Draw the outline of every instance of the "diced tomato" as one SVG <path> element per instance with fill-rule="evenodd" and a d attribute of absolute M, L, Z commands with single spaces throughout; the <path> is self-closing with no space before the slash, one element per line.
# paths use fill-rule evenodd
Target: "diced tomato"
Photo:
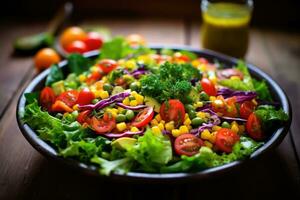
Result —
<path fill-rule="evenodd" d="M 213 111 L 219 113 L 223 114 L 224 116 L 231 117 L 237 117 L 238 115 L 238 111 L 236 107 L 236 97 L 233 97 L 225 99 L 221 96 L 217 96 L 216 100 L 213 101 L 212 104 Z"/>
<path fill-rule="evenodd" d="M 115 118 L 114 118 L 107 113 L 105 113 L 102 119 L 98 119 L 97 117 L 93 116 L 91 119 L 90 124 L 93 129 L 96 133 L 101 134 L 107 133 L 111 131 L 115 128 L 116 124 Z"/>
<path fill-rule="evenodd" d="M 101 48 L 103 43 L 103 39 L 99 33 L 97 32 L 89 32 L 87 35 L 87 36 L 84 41 L 88 49 L 89 50 L 93 50 Z"/>
<path fill-rule="evenodd" d="M 94 83 L 102 78 L 102 74 L 98 71 L 96 71 L 92 72 L 87 78 L 86 81 L 87 85 L 88 83 L 89 85 Z"/>
<path fill-rule="evenodd" d="M 165 102 L 161 105 L 160 112 L 161 117 L 164 121 L 168 122 L 170 121 L 174 121 L 176 126 L 177 126 L 181 125 L 184 121 L 185 113 L 185 109 L 183 104 L 177 99 L 170 99 L 170 100 Z"/>
<path fill-rule="evenodd" d="M 52 111 L 57 112 L 73 112 L 73 109 L 69 107 L 66 103 L 60 100 L 56 100 L 54 104 L 52 106 Z"/>
<path fill-rule="evenodd" d="M 216 136 L 215 144 L 218 150 L 220 150 L 224 152 L 228 153 L 232 152 L 232 148 L 236 142 L 238 142 L 240 138 L 239 137 L 237 134 L 230 129 L 226 128 L 222 128 L 218 130 Z"/>
<path fill-rule="evenodd" d="M 255 105 L 252 101 L 246 101 L 242 103 L 240 107 L 240 116 L 245 119 L 248 119 L 249 115 L 254 111 L 256 106 Z"/>
<path fill-rule="evenodd" d="M 92 113 L 91 112 L 90 110 L 87 110 L 80 112 L 77 117 L 77 121 L 81 124 L 88 123 L 90 122 L 90 116 L 88 116 Z"/>
<path fill-rule="evenodd" d="M 39 97 L 39 101 L 41 106 L 49 111 L 51 111 L 51 107 L 53 103 L 54 103 L 56 98 L 53 89 L 49 87 L 45 87 L 41 92 Z"/>
<path fill-rule="evenodd" d="M 102 71 L 107 74 L 108 73 L 115 69 L 117 66 L 117 62 L 115 60 L 109 59 L 104 59 L 102 60 L 97 64 Z"/>
<path fill-rule="evenodd" d="M 202 78 L 201 83 L 202 88 L 204 92 L 210 96 L 215 96 L 217 95 L 217 91 L 214 84 L 207 78 Z"/>
<path fill-rule="evenodd" d="M 65 103 L 67 106 L 72 107 L 76 104 L 78 97 L 79 92 L 75 90 L 69 90 L 71 91 L 67 91 L 62 93 L 58 96 L 56 100 L 59 100 Z"/>
<path fill-rule="evenodd" d="M 174 143 L 175 151 L 178 155 L 182 155 L 191 156 L 197 154 L 199 151 L 200 147 L 204 145 L 203 141 L 199 138 L 193 135 L 188 133 L 189 134 L 183 134 L 179 136 L 176 138 Z"/>
<path fill-rule="evenodd" d="M 260 119 L 257 116 L 254 112 L 250 114 L 247 120 L 246 127 L 247 132 L 251 138 L 255 139 L 256 140 L 260 140 L 264 139 L 264 134 L 262 130 L 261 123 Z"/>
<path fill-rule="evenodd" d="M 141 128 L 147 125 L 152 119 L 154 115 L 154 112 L 153 107 L 148 107 L 138 113 L 136 117 L 133 120 L 131 124 L 133 126 L 139 128 Z"/>
<path fill-rule="evenodd" d="M 88 48 L 86 44 L 82 41 L 77 40 L 75 41 L 74 41 L 67 46 L 65 50 L 69 53 L 78 53 L 82 54 L 88 51 Z"/>
<path fill-rule="evenodd" d="M 85 105 L 91 103 L 92 101 L 95 97 L 94 93 L 89 90 L 88 88 L 85 88 L 81 90 L 78 95 L 77 101 L 76 103 L 80 105 Z"/>

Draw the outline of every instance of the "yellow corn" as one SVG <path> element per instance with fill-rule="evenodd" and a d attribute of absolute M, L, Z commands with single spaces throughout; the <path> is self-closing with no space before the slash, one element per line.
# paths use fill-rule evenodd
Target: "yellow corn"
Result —
<path fill-rule="evenodd" d="M 105 83 L 108 81 L 107 76 L 103 76 L 101 80 Z"/>
<path fill-rule="evenodd" d="M 201 64 L 197 67 L 202 71 L 207 71 L 207 65 L 205 64 Z"/>
<path fill-rule="evenodd" d="M 156 135 L 160 135 L 161 133 L 161 129 L 157 126 L 153 126 L 151 129 L 155 136 Z"/>
<path fill-rule="evenodd" d="M 209 100 L 210 98 L 210 101 L 215 101 L 216 99 L 216 97 L 214 96 L 210 96 Z"/>
<path fill-rule="evenodd" d="M 206 116 L 205 112 L 197 112 L 197 117 L 202 118 L 200 119 L 204 119 Z"/>
<path fill-rule="evenodd" d="M 165 121 L 163 120 L 161 120 L 160 123 L 165 124 Z"/>
<path fill-rule="evenodd" d="M 161 131 L 164 130 L 164 124 L 160 123 L 157 125 Z"/>
<path fill-rule="evenodd" d="M 136 97 L 137 93 L 136 91 L 132 91 L 131 94 L 131 96 Z"/>
<path fill-rule="evenodd" d="M 99 90 L 91 90 L 94 94 L 96 98 L 100 98 L 101 91 Z"/>
<path fill-rule="evenodd" d="M 72 107 L 74 111 L 75 110 L 78 110 L 78 106 L 80 105 L 76 104 Z"/>
<path fill-rule="evenodd" d="M 216 137 L 216 133 L 218 132 L 214 131 L 216 132 L 211 133 L 210 138 L 208 139 L 211 143 L 215 143 Z"/>
<path fill-rule="evenodd" d="M 120 113 L 125 109 L 121 107 L 120 107 L 116 108 L 118 109 L 118 113 Z"/>
<path fill-rule="evenodd" d="M 203 107 L 203 102 L 199 101 L 198 102 L 194 104 L 194 107 L 198 108 Z"/>
<path fill-rule="evenodd" d="M 130 101 L 128 97 L 126 97 L 122 102 L 123 104 L 128 105 L 130 104 Z"/>
<path fill-rule="evenodd" d="M 100 95 L 101 99 L 105 99 L 109 97 L 109 93 L 106 91 L 102 90 L 101 92 L 100 90 Z"/>
<path fill-rule="evenodd" d="M 138 104 L 137 100 L 131 100 L 130 102 L 130 106 L 137 106 Z"/>
<path fill-rule="evenodd" d="M 111 109 L 106 109 L 107 112 L 111 114 L 115 119 L 117 115 L 118 114 L 115 110 Z"/>
<path fill-rule="evenodd" d="M 96 72 L 100 69 L 96 66 L 92 66 L 90 69 L 91 72 Z"/>
<path fill-rule="evenodd" d="M 233 124 L 231 128 L 232 131 L 236 133 L 238 133 L 239 130 L 238 125 L 234 124 Z"/>
<path fill-rule="evenodd" d="M 79 74 L 79 80 L 80 82 L 84 82 L 87 78 L 85 75 L 81 74 L 80 76 Z"/>
<path fill-rule="evenodd" d="M 252 102 L 254 105 L 258 105 L 257 101 L 254 99 L 253 98 Z"/>
<path fill-rule="evenodd" d="M 181 136 L 181 134 L 180 130 L 176 129 L 174 129 L 172 130 L 172 134 L 174 137 L 178 137 L 180 134 Z"/>
<path fill-rule="evenodd" d="M 174 121 L 171 121 L 165 124 L 165 126 L 166 130 L 171 131 L 174 129 Z"/>
<path fill-rule="evenodd" d="M 186 120 L 185 118 L 184 125 L 188 126 L 192 123 L 191 122 L 190 118 L 187 118 Z"/>
<path fill-rule="evenodd" d="M 205 140 L 209 140 L 211 136 L 211 132 L 210 134 L 209 130 L 205 129 L 201 134 L 201 138 Z"/>
<path fill-rule="evenodd" d="M 200 61 L 198 60 L 194 60 L 191 62 L 192 66 L 197 67 L 200 65 Z"/>
<path fill-rule="evenodd" d="M 208 141 L 204 141 L 204 145 L 209 148 L 212 148 L 213 146 L 213 144 Z"/>
<path fill-rule="evenodd" d="M 136 100 L 138 104 L 143 104 L 144 100 L 144 97 L 141 95 L 137 94 L 135 97 Z"/>
<path fill-rule="evenodd" d="M 213 131 L 217 131 L 222 128 L 219 126 L 213 126 L 212 129 Z"/>
<path fill-rule="evenodd" d="M 133 132 L 138 132 L 140 130 L 136 127 L 131 127 L 130 131 Z"/>
<path fill-rule="evenodd" d="M 158 122 L 161 121 L 161 117 L 160 114 L 157 114 L 155 117 L 155 118 Z"/>
<path fill-rule="evenodd" d="M 125 122 L 120 122 L 122 123 L 118 123 L 116 126 L 119 132 L 120 131 L 124 131 L 127 127 Z"/>
<path fill-rule="evenodd" d="M 186 112 L 184 119 L 190 118 L 189 117 L 189 116 Z"/>
<path fill-rule="evenodd" d="M 155 119 L 154 118 L 151 122 L 152 127 L 153 126 L 157 126 L 158 125 L 158 121 Z"/>
<path fill-rule="evenodd" d="M 180 134 L 184 134 L 189 132 L 188 127 L 184 125 L 183 125 L 179 127 Z"/>
<path fill-rule="evenodd" d="M 134 69 L 136 66 L 136 62 L 133 60 L 129 60 L 125 62 L 125 68 L 130 69 Z"/>
<path fill-rule="evenodd" d="M 213 76 L 208 79 L 214 84 L 218 83 L 217 82 L 217 78 L 214 76 Z"/>

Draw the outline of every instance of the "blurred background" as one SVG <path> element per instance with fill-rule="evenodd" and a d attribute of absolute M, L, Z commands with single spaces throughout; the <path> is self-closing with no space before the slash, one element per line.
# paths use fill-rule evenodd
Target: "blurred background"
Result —
<path fill-rule="evenodd" d="M 115 17 L 121 17 L 158 17 L 179 18 L 189 20 L 201 20 L 200 4 L 200 0 L 184 0 L 179 1 L 169 0 L 114 0 L 107 1 L 101 0 L 73 0 L 75 7 L 75 19 L 79 19 L 110 16 L 110 18 Z M 300 25 L 300 16 L 299 12 L 300 8 L 300 0 L 254 0 L 255 7 L 252 20 L 252 25 L 262 27 L 281 29 L 283 28 L 288 30 L 299 31 Z M 0 8 L 0 12 L 1 20 L 5 19 L 16 20 L 48 20 L 62 3 L 66 2 L 61 0 L 10 0 L 8 1 L 2 1 L 2 5 Z"/>

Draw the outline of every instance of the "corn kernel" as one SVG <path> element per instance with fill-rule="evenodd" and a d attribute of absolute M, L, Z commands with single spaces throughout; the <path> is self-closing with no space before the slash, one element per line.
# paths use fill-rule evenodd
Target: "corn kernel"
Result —
<path fill-rule="evenodd" d="M 213 131 L 217 131 L 222 128 L 219 126 L 213 126 L 212 129 Z"/>
<path fill-rule="evenodd" d="M 78 110 L 78 106 L 80 105 L 76 104 L 72 107 L 74 111 L 75 110 Z"/>
<path fill-rule="evenodd" d="M 109 93 L 106 91 L 102 90 L 100 93 L 100 95 L 101 99 L 105 99 L 109 97 Z"/>
<path fill-rule="evenodd" d="M 118 113 L 120 111 L 118 109 L 114 108 L 112 108 L 111 111 L 114 112 Z"/>
<path fill-rule="evenodd" d="M 122 102 L 123 104 L 128 105 L 130 104 L 130 101 L 128 97 L 126 97 Z"/>
<path fill-rule="evenodd" d="M 80 76 L 79 74 L 79 80 L 80 82 L 84 82 L 87 78 L 85 75 L 81 74 Z"/>
<path fill-rule="evenodd" d="M 208 141 L 204 141 L 204 145 L 209 148 L 212 148 L 213 146 L 213 144 Z"/>
<path fill-rule="evenodd" d="M 155 118 L 158 122 L 161 121 L 161 117 L 160 114 L 157 114 L 155 117 Z"/>
<path fill-rule="evenodd" d="M 232 131 L 236 133 L 238 133 L 239 129 L 237 125 L 235 124 L 233 124 L 231 128 Z"/>
<path fill-rule="evenodd" d="M 136 66 L 136 62 L 133 60 L 129 60 L 125 62 L 125 68 L 130 69 L 134 69 Z"/>
<path fill-rule="evenodd" d="M 138 132 L 140 130 L 136 127 L 131 127 L 130 131 L 133 132 Z"/>
<path fill-rule="evenodd" d="M 154 118 L 151 122 L 152 127 L 153 126 L 157 126 L 158 125 L 158 121 L 155 119 Z"/>
<path fill-rule="evenodd" d="M 135 97 L 135 98 L 138 103 L 139 104 L 143 104 L 144 100 L 144 97 L 141 95 L 137 94 Z"/>
<path fill-rule="evenodd" d="M 180 130 L 176 129 L 174 129 L 172 130 L 172 134 L 174 137 L 178 137 L 180 134 L 181 136 L 181 134 Z"/>
<path fill-rule="evenodd" d="M 161 133 L 161 129 L 157 126 L 153 126 L 151 129 L 155 136 L 156 135 L 160 135 Z"/>
<path fill-rule="evenodd" d="M 120 107 L 116 108 L 118 109 L 118 113 L 120 113 L 125 109 L 121 107 Z"/>
<path fill-rule="evenodd" d="M 101 95 L 101 91 L 97 90 L 92 91 L 94 90 L 91 91 L 94 93 L 94 94 L 96 98 L 100 98 L 101 97 L 100 93 Z"/>
<path fill-rule="evenodd" d="M 215 101 L 216 99 L 216 97 L 214 96 L 210 96 L 209 100 L 210 98 L 210 101 Z"/>
<path fill-rule="evenodd" d="M 189 116 L 186 112 L 184 119 L 190 118 L 189 117 Z"/>
<path fill-rule="evenodd" d="M 197 117 L 201 118 L 202 119 L 206 118 L 206 116 L 205 112 L 197 112 Z"/>
<path fill-rule="evenodd" d="M 96 66 L 92 66 L 90 69 L 91 72 L 96 72 L 100 69 Z"/>
<path fill-rule="evenodd" d="M 166 130 L 171 131 L 174 129 L 174 121 L 171 121 L 165 124 L 165 126 Z"/>
<path fill-rule="evenodd" d="M 210 134 L 209 130 L 205 129 L 201 134 L 201 138 L 205 140 L 209 140 L 211 136 L 211 132 Z"/>
<path fill-rule="evenodd" d="M 138 105 L 137 100 L 131 100 L 130 102 L 130 106 L 137 106 Z"/>
<path fill-rule="evenodd" d="M 191 62 L 192 66 L 197 67 L 200 65 L 200 61 L 198 60 L 194 60 Z"/>
<path fill-rule="evenodd" d="M 217 132 L 216 131 L 212 133 L 211 134 L 209 139 L 208 139 L 211 143 L 215 143 L 216 137 Z"/>
<path fill-rule="evenodd" d="M 102 80 L 105 84 L 108 80 L 107 76 L 103 76 L 101 80 Z"/>
<path fill-rule="evenodd" d="M 164 124 L 160 123 L 157 125 L 159 127 L 161 131 L 164 130 Z"/>
<path fill-rule="evenodd" d="M 197 67 L 202 71 L 207 71 L 207 65 L 205 64 L 201 64 Z"/>
<path fill-rule="evenodd" d="M 125 122 L 120 122 L 122 123 L 118 123 L 116 126 L 119 132 L 120 131 L 124 131 L 127 127 Z"/>
<path fill-rule="evenodd" d="M 161 120 L 160 123 L 164 124 L 167 123 L 163 120 Z"/>
<path fill-rule="evenodd" d="M 131 94 L 131 96 L 136 97 L 137 93 L 136 91 L 132 91 Z"/>
<path fill-rule="evenodd" d="M 214 84 L 218 83 L 217 82 L 217 78 L 214 76 L 212 77 L 210 77 L 209 80 Z"/>
<path fill-rule="evenodd" d="M 179 130 L 181 134 L 184 134 L 189 132 L 188 127 L 184 125 L 183 125 L 179 127 Z"/>
<path fill-rule="evenodd" d="M 184 125 L 188 126 L 192 123 L 191 122 L 190 118 L 188 118 L 184 121 Z"/>
<path fill-rule="evenodd" d="M 203 107 L 203 102 L 199 101 L 198 102 L 194 104 L 194 107 L 198 108 Z"/>

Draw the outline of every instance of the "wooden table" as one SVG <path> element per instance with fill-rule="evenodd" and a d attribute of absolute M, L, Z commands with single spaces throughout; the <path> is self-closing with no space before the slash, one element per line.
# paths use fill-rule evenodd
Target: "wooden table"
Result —
<path fill-rule="evenodd" d="M 171 183 L 167 185 L 139 185 L 107 182 L 94 177 L 89 177 L 47 160 L 32 147 L 24 138 L 18 128 L 15 115 L 17 99 L 23 89 L 35 75 L 31 57 L 17 57 L 12 55 L 12 42 L 15 37 L 41 31 L 45 28 L 46 23 L 20 23 L 9 21 L 1 21 L 0 28 L 0 118 L 0 199 L 98 199 L 194 199 L 213 198 L 223 199 L 224 197 L 248 199 L 255 199 L 267 197 L 271 198 L 278 197 L 285 198 L 292 194 L 299 197 L 300 181 L 299 161 L 300 149 L 300 114 L 298 110 L 300 106 L 300 77 L 300 34 L 277 31 L 256 29 L 251 30 L 251 37 L 250 48 L 246 60 L 259 66 L 276 80 L 287 93 L 291 101 L 293 109 L 293 123 L 290 131 L 281 145 L 272 152 L 230 173 L 210 179 L 188 184 L 181 184 Z M 199 47 L 199 23 L 183 20 L 138 19 L 106 20 L 102 19 L 95 21 L 85 21 L 81 24 L 100 24 L 109 27 L 113 34 L 119 34 L 140 33 L 148 39 L 149 43 L 180 44 L 190 45 L 194 47 Z"/>

